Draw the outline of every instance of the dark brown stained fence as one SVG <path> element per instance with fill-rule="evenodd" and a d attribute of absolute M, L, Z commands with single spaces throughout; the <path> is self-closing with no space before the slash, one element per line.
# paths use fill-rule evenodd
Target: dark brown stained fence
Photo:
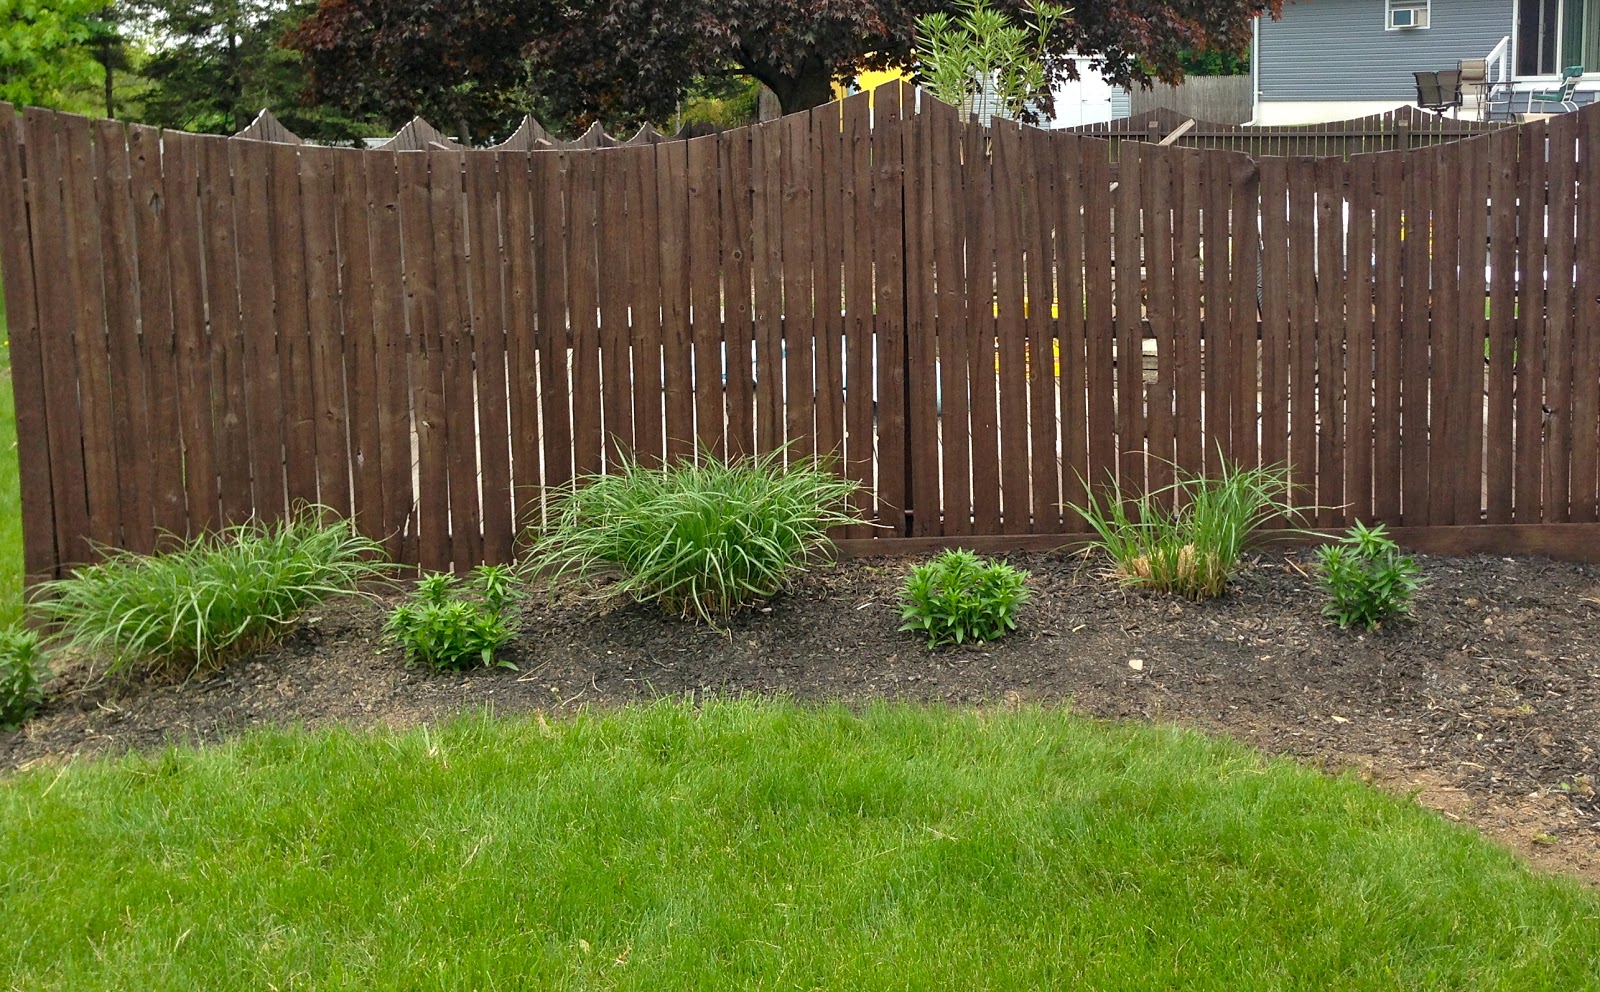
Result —
<path fill-rule="evenodd" d="M 92 542 L 149 551 L 162 533 L 189 534 L 314 501 L 351 515 L 403 560 L 436 569 L 510 558 L 518 528 L 541 520 L 549 487 L 613 467 L 630 454 L 650 463 L 711 453 L 829 454 L 861 486 L 860 507 L 877 526 L 850 528 L 845 549 L 916 549 L 954 540 L 982 546 L 1053 546 L 1082 538 L 1084 522 L 1068 508 L 1114 476 L 1128 493 L 1167 486 L 1179 469 L 1287 462 L 1315 525 L 1383 519 L 1419 548 L 1539 551 L 1600 559 L 1600 238 L 1600 134 L 1600 109 L 1412 151 L 1314 158 L 1124 143 L 1114 179 L 1104 138 L 963 121 L 953 109 L 894 86 L 767 124 L 684 141 L 566 150 L 354 150 L 189 135 L 0 106 L 0 247 L 16 386 L 27 570 L 36 579 L 92 557 Z"/>

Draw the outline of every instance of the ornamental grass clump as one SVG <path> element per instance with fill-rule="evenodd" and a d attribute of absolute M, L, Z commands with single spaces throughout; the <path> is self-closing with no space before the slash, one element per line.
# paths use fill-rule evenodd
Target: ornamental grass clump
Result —
<path fill-rule="evenodd" d="M 1290 487 L 1287 470 L 1278 466 L 1244 468 L 1222 460 L 1217 477 L 1180 471 L 1176 483 L 1131 499 L 1113 485 L 1103 496 L 1092 492 L 1084 505 L 1070 504 L 1088 522 L 1099 538 L 1092 544 L 1112 558 L 1114 574 L 1127 585 L 1178 594 L 1197 601 L 1222 594 L 1252 533 L 1270 518 L 1295 516 L 1297 512 L 1289 503 Z"/>
<path fill-rule="evenodd" d="M 175 673 L 217 668 L 234 658 L 267 647 L 291 631 L 304 611 L 330 598 L 356 591 L 360 583 L 390 574 L 380 545 L 358 533 L 348 521 L 324 522 L 323 508 L 313 507 L 281 522 L 244 524 L 188 540 L 174 550 L 151 556 L 114 551 L 101 563 L 78 568 L 72 577 L 44 584 L 37 606 L 40 616 L 58 626 L 62 639 L 72 648 L 109 655 L 111 672 L 129 669 Z"/>
<path fill-rule="evenodd" d="M 555 581 L 617 575 L 602 593 L 657 605 L 668 613 L 716 624 L 741 608 L 779 593 L 795 576 L 825 555 L 829 528 L 861 522 L 848 503 L 857 485 L 836 475 L 824 462 L 806 457 L 784 464 L 782 450 L 757 457 L 726 461 L 703 453 L 698 464 L 686 460 L 656 469 L 627 458 L 614 473 L 581 478 L 556 496 L 549 525 L 534 536 L 525 565 Z"/>
<path fill-rule="evenodd" d="M 1338 543 L 1318 548 L 1317 555 L 1322 572 L 1322 584 L 1330 600 L 1321 611 L 1341 628 L 1360 626 L 1370 630 L 1377 629 L 1386 621 L 1409 617 L 1411 596 L 1422 584 L 1419 568 L 1411 557 L 1403 555 L 1382 524 L 1370 528 L 1357 521 Z"/>
<path fill-rule="evenodd" d="M 41 646 L 39 635 L 34 631 L 17 626 L 0 630 L 0 730 L 14 730 L 24 722 L 40 702 Z"/>
<path fill-rule="evenodd" d="M 930 649 L 941 645 L 994 640 L 1017 628 L 1016 611 L 1030 596 L 1025 584 L 1030 574 L 1002 562 L 988 561 L 966 550 L 951 550 L 913 569 L 902 592 L 902 619 L 906 621 L 900 629 L 926 635 Z"/>

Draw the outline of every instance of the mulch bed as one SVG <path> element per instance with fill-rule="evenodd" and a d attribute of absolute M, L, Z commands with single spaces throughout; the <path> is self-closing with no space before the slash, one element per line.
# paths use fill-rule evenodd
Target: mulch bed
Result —
<path fill-rule="evenodd" d="M 898 699 L 1001 706 L 1051 702 L 1097 717 L 1173 721 L 1233 735 L 1269 752 L 1290 755 L 1333 769 L 1350 768 L 1504 840 L 1536 863 L 1600 881 L 1600 568 L 1534 559 L 1418 557 L 1430 582 L 1417 597 L 1418 622 L 1366 635 L 1332 629 L 1318 614 L 1322 600 L 1304 553 L 1254 558 L 1222 599 L 1199 604 L 1121 590 L 1076 556 L 1056 553 L 1007 556 L 1034 573 L 1034 595 L 1018 634 L 996 645 L 931 652 L 899 627 L 896 595 L 909 561 L 858 559 L 812 573 L 794 591 L 717 632 L 634 606 L 603 607 L 588 599 L 534 605 L 512 656 L 520 668 L 444 675 L 406 669 L 378 632 L 388 603 L 350 599 L 317 612 L 282 647 L 180 685 L 98 679 L 87 666 L 71 667 L 52 682 L 45 710 L 20 732 L 0 735 L 0 769 L 186 740 L 215 740 L 264 723 L 412 725 L 487 704 L 500 713 L 549 712 L 683 694 L 783 694 L 806 700 Z"/>

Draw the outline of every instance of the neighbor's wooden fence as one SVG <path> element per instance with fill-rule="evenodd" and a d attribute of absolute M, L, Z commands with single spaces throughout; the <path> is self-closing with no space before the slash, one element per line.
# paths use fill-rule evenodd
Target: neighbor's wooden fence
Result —
<path fill-rule="evenodd" d="M 1163 109 L 1172 111 L 1186 118 L 1236 125 L 1249 121 L 1254 115 L 1253 78 L 1249 74 L 1232 76 L 1188 76 L 1179 86 L 1157 83 L 1148 88 L 1136 87 L 1131 90 L 1130 101 L 1134 115 Z"/>
<path fill-rule="evenodd" d="M 495 151 L 575 150 L 645 144 L 688 139 L 718 132 L 723 129 L 699 124 L 687 126 L 674 134 L 663 133 L 648 123 L 642 125 L 631 137 L 619 139 L 609 135 L 599 123 L 595 123 L 576 139 L 564 140 L 550 135 L 537 119 L 530 115 L 525 117 L 516 130 L 502 142 L 488 147 Z M 388 151 L 418 151 L 462 149 L 467 146 L 447 136 L 421 117 L 415 117 L 389 139 L 376 147 Z M 251 124 L 233 136 L 237 138 L 302 145 L 303 140 L 288 129 L 269 110 L 263 109 Z"/>
<path fill-rule="evenodd" d="M 545 487 L 612 466 L 628 450 L 651 462 L 712 452 L 835 452 L 878 528 L 844 535 L 886 550 L 948 541 L 1033 546 L 1066 543 L 1083 525 L 1065 506 L 1113 472 L 1129 491 L 1168 484 L 1173 470 L 1287 461 L 1318 526 L 1385 519 L 1422 547 L 1541 550 L 1600 558 L 1600 238 L 1599 157 L 1600 108 L 1419 150 L 1311 160 L 1123 143 L 1115 183 L 1106 142 L 1097 137 L 963 123 L 952 109 L 891 86 L 773 123 L 688 141 L 580 151 L 359 151 L 188 135 L 0 106 L 0 243 L 14 365 L 28 573 L 40 577 L 91 555 L 88 541 L 149 550 L 161 531 L 186 533 L 316 500 L 354 517 L 403 559 L 435 568 L 510 557 L 516 525 L 540 519 Z"/>
<path fill-rule="evenodd" d="M 1513 126 L 1503 122 L 1481 122 L 1449 118 L 1408 107 L 1368 117 L 1321 124 L 1285 126 L 1252 126 L 1221 123 L 1162 107 L 1105 123 L 1086 125 L 1071 130 L 1110 139 L 1114 147 L 1127 140 L 1176 144 L 1182 147 L 1238 151 L 1257 157 L 1300 156 L 1349 158 L 1354 155 L 1383 151 L 1417 149 L 1456 142 L 1476 135 L 1492 133 Z"/>

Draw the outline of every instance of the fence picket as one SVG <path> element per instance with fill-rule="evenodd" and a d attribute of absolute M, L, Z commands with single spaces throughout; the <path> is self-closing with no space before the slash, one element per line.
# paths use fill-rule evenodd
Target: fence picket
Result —
<path fill-rule="evenodd" d="M 1284 465 L 1288 459 L 1289 325 L 1290 321 L 1288 213 L 1289 175 L 1287 162 L 1279 157 L 1260 162 L 1262 324 L 1261 339 L 1261 380 L 1260 384 L 1261 460 L 1265 465 Z M 1179 298 L 1190 299 L 1189 290 L 1180 281 Z"/>
<path fill-rule="evenodd" d="M 1403 341 L 1402 366 L 1402 516 L 1405 526 L 1426 526 L 1430 518 L 1428 479 L 1430 455 L 1429 434 L 1429 386 L 1427 374 L 1429 360 L 1430 248 L 1434 234 L 1432 213 L 1429 201 L 1435 182 L 1434 158 L 1431 152 L 1408 158 L 1404 196 L 1402 267 L 1404 281 L 1401 336 Z"/>
<path fill-rule="evenodd" d="M 211 432 L 210 405 L 211 388 L 205 327 L 203 272 L 199 249 L 200 224 L 197 207 L 199 172 L 195 141 L 163 142 L 164 213 L 169 237 L 168 261 L 171 271 L 172 312 L 176 350 L 177 381 L 189 534 L 213 530 L 218 522 L 219 495 L 217 491 L 215 442 Z M 314 293 L 317 287 L 310 283 L 308 293 Z"/>
<path fill-rule="evenodd" d="M 718 157 L 718 137 L 713 135 L 686 142 L 686 170 L 689 276 L 693 390 L 696 446 L 713 456 L 721 456 L 726 453 L 724 391 L 723 301 L 719 279 L 721 264 L 720 237 L 721 233 L 720 196 L 717 177 Z"/>
<path fill-rule="evenodd" d="M 1029 357 L 1028 402 L 1033 530 L 1040 533 L 1058 532 L 1062 529 L 1059 416 L 1057 402 L 1060 358 L 1056 333 L 1055 296 L 1053 279 L 1054 249 L 1052 233 L 1060 219 L 1054 215 L 1058 204 L 1054 189 L 1056 178 L 1050 166 L 1048 133 L 1031 127 L 1023 129 L 1023 221 L 1028 240 L 1026 259 L 1027 351 Z"/>
<path fill-rule="evenodd" d="M 1088 359 L 1086 355 L 1084 207 L 1085 199 L 1082 164 L 1084 139 L 1070 137 L 1052 140 L 1056 177 L 1051 219 L 1056 233 L 1056 273 L 1059 315 L 1056 322 L 1060 361 L 1058 386 L 1061 423 L 1061 466 L 1063 530 L 1080 531 L 1088 525 L 1070 506 L 1084 504 L 1090 472 L 1088 417 Z"/>
<path fill-rule="evenodd" d="M 498 154 L 491 152 L 472 152 L 465 157 L 466 209 L 471 299 L 472 358 L 478 419 L 479 483 L 481 488 L 484 561 L 493 565 L 512 561 L 514 529 L 507 357 L 509 352 L 505 306 L 506 255 L 502 242 L 503 213 Z"/>
<path fill-rule="evenodd" d="M 19 448 L 19 496 L 21 507 L 25 579 L 31 583 L 54 577 L 60 562 L 51 465 L 54 450 L 48 425 L 47 390 L 43 364 L 40 312 L 34 268 L 38 245 L 29 238 L 30 190 L 24 179 L 24 149 L 16 115 L 10 104 L 0 104 L 0 225 L 0 270 L 7 306 L 7 331 L 14 389 L 13 399 Z M 147 487 L 144 498 L 123 516 L 130 547 L 151 540 Z M 140 479 L 148 479 L 148 459 L 139 462 L 145 470 Z M 127 336 L 118 341 L 126 355 Z"/>
<path fill-rule="evenodd" d="M 869 520 L 880 515 L 875 491 L 877 435 L 874 412 L 875 381 L 877 376 L 873 282 L 874 253 L 873 144 L 870 95 L 861 92 L 843 100 L 843 152 L 849 159 L 843 237 L 844 258 L 846 459 L 843 473 L 860 485 L 853 502 Z M 907 270 L 914 283 L 906 290 L 913 314 L 909 327 L 912 368 L 925 373 L 913 381 L 912 405 L 908 421 L 909 442 L 916 456 L 919 440 L 933 438 L 936 427 L 931 385 L 933 332 L 928 287 L 914 280 L 927 280 L 929 269 L 924 249 L 931 241 L 931 217 L 912 205 L 926 180 L 920 175 L 906 182 L 907 216 L 928 230 L 925 240 L 906 238 Z M 937 456 L 913 461 L 922 468 L 914 483 L 920 509 L 922 498 L 933 500 L 937 484 Z M 926 534 L 927 517 L 918 511 L 914 516 L 915 534 Z M 864 526 L 850 529 L 848 537 L 867 538 L 872 532 Z"/>
<path fill-rule="evenodd" d="M 126 143 L 126 129 L 115 121 L 96 121 L 94 127 L 97 197 L 106 304 L 111 402 L 115 420 L 114 435 L 121 540 L 119 546 L 144 554 L 152 549 L 154 538 L 151 493 L 152 453 L 144 370 L 139 348 L 139 292 L 130 195 L 131 166 Z M 248 440 L 243 431 L 233 439 L 239 454 L 248 455 Z M 11 333 L 13 362 L 17 361 L 17 333 L 14 322 Z M 17 418 L 23 418 L 24 400 L 16 401 Z M 248 465 L 243 476 L 248 505 Z M 23 498 L 28 501 L 28 481 L 23 479 Z M 218 142 L 210 146 L 226 152 L 226 144 Z M 245 412 L 238 410 L 241 428 Z M 17 245 L 26 245 L 25 236 Z M 237 324 L 237 308 L 232 315 Z"/>
<path fill-rule="evenodd" d="M 253 514 L 250 475 L 248 413 L 244 397 L 248 375 L 242 337 L 234 191 L 227 141 L 213 138 L 201 144 L 200 220 L 204 253 L 211 389 L 210 417 L 216 449 L 222 524 L 229 526 L 246 522 Z M 357 291 L 340 295 L 358 305 L 371 297 L 368 286 L 361 286 Z M 364 219 L 365 200 L 356 204 Z M 126 471 L 126 463 L 119 460 L 119 472 Z M 111 275 L 108 271 L 107 290 L 111 291 Z M 115 253 L 108 253 L 108 264 L 115 258 Z"/>
<path fill-rule="evenodd" d="M 1550 410 L 1546 434 L 1547 448 L 1544 521 L 1560 523 L 1572 520 L 1573 370 L 1572 359 L 1574 291 L 1572 275 L 1576 259 L 1576 115 L 1561 114 L 1546 121 L 1549 159 L 1549 217 L 1547 241 L 1547 293 L 1544 325 L 1547 333 L 1546 404 Z"/>
<path fill-rule="evenodd" d="M 1375 188 L 1374 309 L 1374 477 L 1373 512 L 1378 520 L 1398 524 L 1401 512 L 1401 382 L 1402 378 L 1401 263 L 1406 156 L 1387 153 L 1374 156 L 1377 176 Z"/>
<path fill-rule="evenodd" d="M 1020 130 L 1017 124 L 997 120 L 991 130 L 993 194 L 991 213 L 994 224 L 995 292 L 998 381 L 999 435 L 998 449 L 1001 469 L 1001 533 L 1028 533 L 1032 519 L 1028 432 L 1028 360 L 1044 361 L 1042 356 L 1028 356 L 1025 334 L 1023 252 L 1025 248 L 1017 192 L 1022 188 Z"/>
<path fill-rule="evenodd" d="M 404 280 L 403 237 L 397 154 L 390 152 L 374 152 L 362 156 L 367 190 L 367 227 L 373 297 L 370 309 L 378 393 L 369 401 L 377 410 L 379 459 L 382 472 L 382 534 L 387 552 L 397 560 L 416 561 L 415 547 L 408 550 L 408 535 L 413 545 L 417 536 L 413 487 L 413 420 L 411 380 L 408 358 L 412 345 L 410 337 L 420 331 L 414 323 L 409 326 Z"/>
<path fill-rule="evenodd" d="M 1154 380 L 1141 383 L 1148 411 L 1148 467 L 1149 489 L 1163 505 L 1172 505 L 1171 493 L 1164 493 L 1174 482 L 1175 439 L 1172 389 L 1176 320 L 1174 288 L 1176 281 L 1174 251 L 1176 241 L 1172 210 L 1175 153 L 1165 148 L 1150 152 L 1143 181 L 1145 232 L 1144 270 L 1150 287 L 1146 315 L 1155 347 Z M 1151 379 L 1147 372 L 1141 378 Z"/>
<path fill-rule="evenodd" d="M 1600 296 L 1591 291 L 1577 294 L 1572 359 L 1574 374 L 1571 422 L 1572 434 L 1572 514 L 1574 521 L 1589 522 L 1600 520 Z M 1589 285 L 1600 273 L 1600 245 L 1592 233 L 1600 230 L 1600 171 L 1595 160 L 1600 151 L 1600 117 L 1590 115 L 1580 121 L 1577 229 L 1580 233 L 1575 285 Z"/>
<path fill-rule="evenodd" d="M 754 335 L 752 295 L 751 148 L 748 133 L 740 131 L 723 134 L 718 141 L 721 224 L 720 239 L 724 262 L 723 331 L 727 347 L 726 368 L 727 451 L 730 456 L 739 457 L 755 454 L 753 356 Z"/>
<path fill-rule="evenodd" d="M 907 497 L 907 429 L 905 357 L 907 328 L 905 324 L 904 253 L 906 218 L 901 192 L 904 186 L 902 133 L 912 112 L 904 85 L 896 83 L 876 89 L 876 119 L 881 139 L 874 148 L 874 229 L 879 240 L 874 247 L 875 269 L 874 328 L 876 366 L 878 370 L 879 475 L 878 479 L 879 523 L 888 526 L 890 534 L 905 534 L 906 512 L 912 508 Z"/>
<path fill-rule="evenodd" d="M 419 565 L 426 570 L 448 569 L 453 561 L 449 515 L 449 476 L 440 317 L 432 265 L 435 252 L 431 203 L 431 155 L 419 152 L 395 153 L 399 166 L 401 223 L 404 252 L 406 320 L 410 333 L 410 391 L 416 426 L 416 488 L 415 535 Z"/>

